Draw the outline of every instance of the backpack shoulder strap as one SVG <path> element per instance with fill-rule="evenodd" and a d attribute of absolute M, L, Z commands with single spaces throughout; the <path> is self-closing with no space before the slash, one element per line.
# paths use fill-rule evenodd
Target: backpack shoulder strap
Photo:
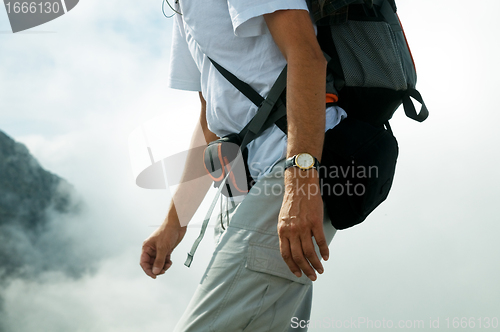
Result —
<path fill-rule="evenodd" d="M 227 80 L 256 105 L 260 107 L 260 106 L 265 99 L 251 87 L 246 83 L 237 78 L 237 77 L 209 57 L 208 58 L 214 66 Z"/>
<path fill-rule="evenodd" d="M 255 104 L 259 107 L 256 114 L 238 135 L 239 135 L 242 141 L 241 148 L 243 151 L 247 144 L 260 135 L 263 131 L 271 126 L 277 121 L 282 124 L 281 118 L 286 117 L 286 110 L 283 102 L 279 99 L 285 90 L 287 77 L 287 66 L 284 67 L 265 99 L 249 85 L 238 78 L 216 62 L 213 59 L 209 58 L 214 67 L 237 89 Z M 282 125 L 279 125 L 280 129 L 283 130 Z"/>

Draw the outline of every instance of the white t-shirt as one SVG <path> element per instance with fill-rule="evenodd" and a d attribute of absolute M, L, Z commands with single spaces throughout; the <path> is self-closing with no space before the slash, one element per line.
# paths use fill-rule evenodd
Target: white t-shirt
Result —
<path fill-rule="evenodd" d="M 250 121 L 257 111 L 257 107 L 222 76 L 206 57 L 210 57 L 240 79 L 248 84 L 263 96 L 267 95 L 279 74 L 286 64 L 285 60 L 267 28 L 263 15 L 279 10 L 292 9 L 307 10 L 306 0 L 209 0 L 180 0 L 176 8 L 182 15 L 176 14 L 173 32 L 170 72 L 168 84 L 172 88 L 195 91 L 201 91 L 207 103 L 207 120 L 209 129 L 220 137 L 233 133 L 238 133 Z M 286 136 L 277 126 L 273 126 L 248 145 L 248 162 L 251 173 L 255 180 L 267 172 L 275 163 L 286 157 Z M 329 107 L 326 116 L 326 130 L 335 126 L 346 114 L 341 108 Z"/>

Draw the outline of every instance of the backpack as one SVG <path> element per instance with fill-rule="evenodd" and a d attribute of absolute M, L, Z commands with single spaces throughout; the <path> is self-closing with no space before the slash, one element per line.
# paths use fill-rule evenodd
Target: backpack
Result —
<path fill-rule="evenodd" d="M 344 170 L 341 176 L 330 176 L 322 173 L 323 190 L 334 191 L 322 196 L 335 228 L 345 229 L 363 222 L 370 213 L 387 198 L 393 181 L 399 149 L 388 121 L 402 103 L 406 116 L 421 123 L 430 115 L 420 94 L 416 89 L 417 75 L 414 61 L 398 15 L 395 0 L 307 0 L 310 12 L 317 26 L 317 39 L 328 61 L 327 78 L 327 94 L 333 94 L 337 100 L 336 104 L 347 112 L 348 118 L 327 133 L 321 162 Z M 336 192 L 331 188 L 348 188 L 350 183 L 353 192 Z M 417 113 L 411 97 L 421 104 L 421 110 Z M 376 175 L 371 174 L 370 170 L 375 166 Z M 356 193 L 356 187 L 362 188 Z"/>
<path fill-rule="evenodd" d="M 347 111 L 349 116 L 377 125 L 385 124 L 402 103 L 406 114 L 411 119 L 421 122 L 428 118 L 428 111 L 420 94 L 415 88 L 417 80 L 415 65 L 402 27 L 398 17 L 395 0 L 307 0 L 309 8 L 318 28 L 317 39 L 328 60 L 327 92 L 338 96 L 338 105 Z M 410 97 L 418 101 L 422 106 L 418 115 Z"/>

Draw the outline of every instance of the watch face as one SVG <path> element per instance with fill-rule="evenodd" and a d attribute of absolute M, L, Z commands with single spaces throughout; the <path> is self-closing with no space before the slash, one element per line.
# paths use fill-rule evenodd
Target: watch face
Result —
<path fill-rule="evenodd" d="M 307 153 L 301 153 L 296 156 L 296 160 L 295 161 L 297 166 L 302 169 L 309 169 L 313 167 L 315 162 L 314 157 Z"/>

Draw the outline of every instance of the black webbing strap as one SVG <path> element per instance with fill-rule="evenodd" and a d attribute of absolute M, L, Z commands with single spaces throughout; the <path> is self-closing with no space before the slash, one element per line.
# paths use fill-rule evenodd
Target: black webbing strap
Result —
<path fill-rule="evenodd" d="M 286 134 L 288 133 L 287 126 L 287 120 L 286 115 L 282 117 L 275 121 L 275 125 L 279 128 L 280 128 L 281 131 Z"/>
<path fill-rule="evenodd" d="M 257 106 L 260 106 L 265 99 L 250 86 L 246 83 L 237 78 L 237 77 L 228 71 L 223 67 L 209 57 L 209 59 L 216 69 L 234 86 Z"/>
<path fill-rule="evenodd" d="M 278 128 L 282 130 L 284 134 L 287 134 L 286 105 L 279 98 L 275 105 L 275 108 L 271 112 L 267 119 L 262 126 L 262 127 L 255 137 L 258 137 L 265 130 L 275 124 Z M 248 130 L 250 123 L 248 123 L 243 129 L 240 133 L 240 137 L 244 137 Z"/>
<path fill-rule="evenodd" d="M 416 89 L 412 88 L 408 88 L 407 92 L 403 97 L 403 105 L 405 113 L 408 117 L 419 122 L 423 122 L 430 115 L 421 95 Z M 416 110 L 411 98 L 415 99 L 417 101 L 422 105 L 420 110 L 417 115 Z"/>
<path fill-rule="evenodd" d="M 280 129 L 281 129 L 286 136 L 287 132 L 286 111 L 286 106 L 279 99 L 276 105 L 276 110 L 272 112 L 268 118 L 267 119 L 262 128 L 266 129 L 270 127 L 274 124 Z"/>
<path fill-rule="evenodd" d="M 402 99 L 404 110 L 406 115 L 410 118 L 419 122 L 423 122 L 430 115 L 421 95 L 415 88 L 411 88 L 409 87 L 406 92 Z M 399 20 L 396 14 L 397 8 L 394 0 L 374 0 L 375 4 L 380 6 L 380 10 L 386 22 L 391 25 L 393 31 L 397 32 L 397 31 L 401 32 L 402 30 Z M 414 105 L 410 98 L 414 99 L 421 104 L 421 108 L 418 114 L 417 113 Z"/>
<path fill-rule="evenodd" d="M 273 125 L 273 123 L 284 116 L 272 116 L 274 121 L 270 121 L 270 116 L 273 110 L 284 108 L 285 107 L 274 107 L 282 102 L 277 103 L 286 86 L 287 76 L 287 66 L 284 67 L 265 99 L 250 86 L 246 83 L 242 81 L 212 59 L 210 57 L 209 59 L 216 69 L 237 89 L 255 104 L 259 108 L 257 112 L 250 122 L 244 127 L 238 135 L 242 138 L 241 151 L 245 148 L 247 144 L 257 137 L 266 129 Z"/>
<path fill-rule="evenodd" d="M 270 91 L 267 97 L 263 102 L 255 115 L 248 125 L 248 133 L 243 133 L 244 135 L 241 146 L 243 150 L 247 144 L 260 135 L 266 129 L 273 125 L 274 121 L 273 122 L 267 121 L 271 113 L 275 107 L 286 86 L 287 76 L 287 66 L 285 66 L 278 77 Z M 286 115 L 286 109 L 285 112 Z"/>
<path fill-rule="evenodd" d="M 419 122 L 423 122 L 430 115 L 421 95 L 415 88 L 411 88 L 409 87 L 402 99 L 404 110 L 406 115 L 410 118 Z M 380 11 L 384 18 L 387 23 L 391 25 L 393 31 L 397 31 L 401 32 L 402 30 L 399 20 L 396 14 L 397 8 L 394 0 L 374 0 L 374 4 L 380 7 Z M 421 104 L 421 108 L 418 114 L 417 113 L 414 105 L 411 98 L 415 99 L 417 101 Z"/>

